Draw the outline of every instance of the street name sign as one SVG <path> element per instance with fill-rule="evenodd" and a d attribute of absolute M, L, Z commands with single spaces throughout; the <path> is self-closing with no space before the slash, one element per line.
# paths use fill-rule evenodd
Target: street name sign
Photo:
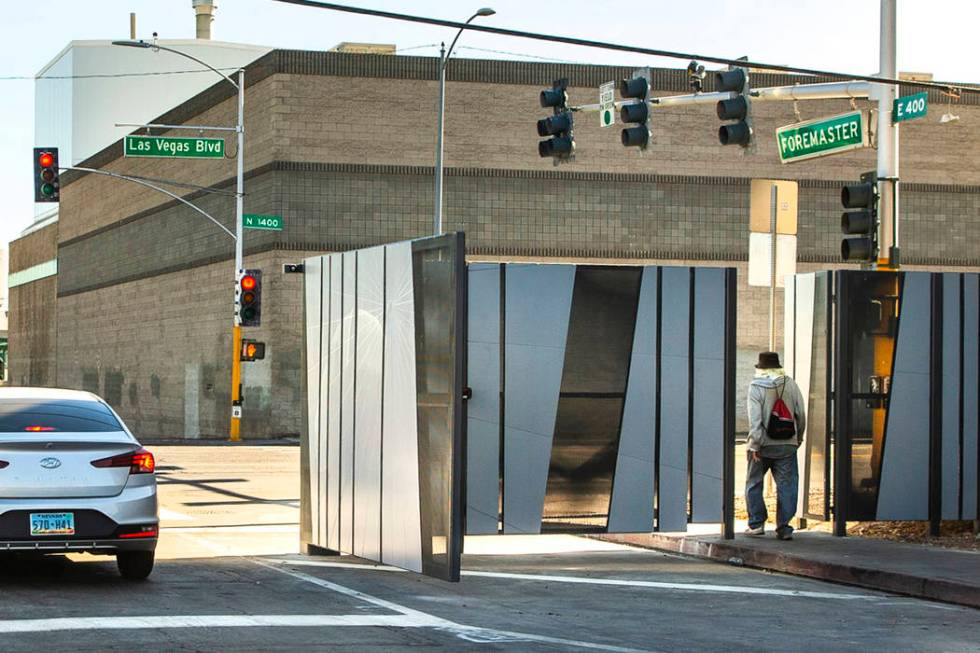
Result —
<path fill-rule="evenodd" d="M 283 227 L 283 220 L 282 216 L 270 215 L 243 214 L 243 227 L 250 229 L 282 231 Z"/>
<path fill-rule="evenodd" d="M 777 128 L 776 133 L 778 151 L 782 163 L 790 163 L 840 153 L 869 146 L 868 122 L 860 109 L 843 114 L 806 121 Z"/>
<path fill-rule="evenodd" d="M 922 117 L 927 114 L 927 92 L 923 92 L 912 95 L 897 98 L 893 101 L 892 122 L 896 123 Z"/>
<path fill-rule="evenodd" d="M 599 86 L 600 122 L 601 127 L 609 127 L 615 124 L 614 116 L 615 112 L 615 82 L 607 82 Z"/>
<path fill-rule="evenodd" d="M 145 136 L 131 136 L 124 137 L 124 156 L 129 157 L 197 158 L 225 158 L 224 139 L 216 138 L 189 138 Z"/>

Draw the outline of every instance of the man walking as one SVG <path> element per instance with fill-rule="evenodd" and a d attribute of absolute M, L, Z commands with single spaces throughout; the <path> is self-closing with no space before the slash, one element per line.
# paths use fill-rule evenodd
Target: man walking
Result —
<path fill-rule="evenodd" d="M 763 495 L 763 486 L 766 472 L 771 471 L 777 487 L 777 539 L 791 541 L 793 529 L 790 523 L 796 511 L 798 487 L 797 449 L 802 442 L 806 424 L 804 400 L 796 382 L 786 375 L 780 364 L 778 352 L 761 352 L 756 366 L 756 375 L 749 387 L 747 406 L 750 427 L 747 442 L 748 467 L 745 494 L 749 523 L 746 534 L 752 536 L 764 536 L 768 514 Z"/>

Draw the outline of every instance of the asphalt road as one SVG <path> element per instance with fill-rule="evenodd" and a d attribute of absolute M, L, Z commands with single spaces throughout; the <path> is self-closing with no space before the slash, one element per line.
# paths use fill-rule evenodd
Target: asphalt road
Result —
<path fill-rule="evenodd" d="M 78 556 L 8 560 L 0 565 L 0 651 L 247 651 L 336 650 L 610 651 L 740 650 L 823 651 L 912 650 L 977 651 L 980 611 L 854 589 L 565 536 L 485 538 L 468 539 L 462 582 L 450 584 L 348 558 L 313 558 L 297 555 L 298 449 L 294 447 L 197 447 L 155 447 L 160 464 L 163 527 L 157 567 L 148 582 L 132 583 L 119 578 L 112 559 Z"/>

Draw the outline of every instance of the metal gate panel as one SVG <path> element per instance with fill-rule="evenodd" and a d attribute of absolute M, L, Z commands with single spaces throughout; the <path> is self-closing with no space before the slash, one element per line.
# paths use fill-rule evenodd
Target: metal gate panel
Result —
<path fill-rule="evenodd" d="M 329 309 L 328 314 L 329 324 L 329 366 L 326 371 L 328 388 L 326 406 L 327 432 L 325 469 L 327 478 L 326 509 L 320 511 L 326 515 L 326 537 L 325 548 L 340 551 L 340 507 L 341 495 L 340 491 L 341 431 L 341 413 L 340 409 L 342 392 L 341 372 L 342 366 L 343 310 L 343 256 L 338 254 L 326 258 L 329 269 Z"/>
<path fill-rule="evenodd" d="M 385 285 L 383 441 L 382 445 L 381 562 L 417 572 L 422 572 L 421 527 L 418 458 L 418 428 L 415 345 L 415 310 L 411 242 L 386 246 Z"/>
<path fill-rule="evenodd" d="M 691 340 L 691 286 L 692 272 L 690 268 L 669 268 L 663 268 L 663 295 L 662 334 L 661 385 L 660 444 L 658 478 L 658 530 L 663 531 L 686 531 L 688 519 L 687 503 L 689 484 L 689 454 L 691 389 L 690 366 Z"/>
<path fill-rule="evenodd" d="M 504 533 L 540 533 L 558 404 L 575 269 L 569 265 L 507 265 L 505 300 L 505 368 L 504 479 L 503 510 Z"/>
<path fill-rule="evenodd" d="M 501 266 L 497 264 L 470 264 L 468 274 L 468 386 L 478 389 L 467 402 L 467 417 L 466 532 L 470 534 L 496 534 L 499 528 L 500 456 L 501 445 L 500 422 L 501 387 L 500 368 Z"/>
<path fill-rule="evenodd" d="M 320 416 L 320 372 L 321 326 L 322 316 L 321 307 L 322 257 L 314 257 L 304 266 L 305 288 L 305 314 L 306 328 L 308 336 L 306 340 L 307 386 L 307 416 L 309 424 L 309 432 L 315 436 L 309 438 L 307 448 L 308 462 L 307 488 L 313 508 L 310 513 L 310 543 L 321 546 L 320 510 L 319 463 L 322 457 L 319 446 Z"/>
<path fill-rule="evenodd" d="M 691 481 L 690 498 L 692 523 L 717 522 L 722 510 L 723 457 L 725 445 L 725 404 L 718 399 L 725 397 L 726 374 L 725 369 L 726 348 L 725 344 L 726 316 L 726 270 L 722 268 L 697 268 L 694 275 L 693 346 L 691 425 L 690 457 Z"/>
<path fill-rule="evenodd" d="M 803 397 L 810 397 L 811 376 L 813 361 L 813 321 L 816 278 L 814 274 L 795 275 L 794 283 L 787 283 L 787 287 L 794 286 L 794 300 L 797 311 L 801 311 L 805 317 L 796 323 L 793 333 L 784 333 L 784 341 L 793 341 L 794 355 L 790 374 L 798 386 Z M 798 448 L 797 453 L 800 482 L 802 489 L 798 494 L 798 512 L 802 515 L 806 510 L 809 492 L 806 482 L 811 472 L 811 457 L 807 455 L 809 449 L 808 434 L 804 433 L 804 445 Z M 811 407 L 805 398 L 806 413 L 809 417 Z"/>
<path fill-rule="evenodd" d="M 929 518 L 929 474 L 930 386 L 931 278 L 931 273 L 905 273 L 901 296 L 898 332 L 886 425 L 876 516 L 879 520 L 903 519 L 922 520 Z"/>
<path fill-rule="evenodd" d="M 655 458 L 655 433 L 657 418 L 657 370 L 658 290 L 660 271 L 654 267 L 646 267 L 643 271 L 624 408 L 608 522 L 608 532 L 648 532 L 653 529 L 654 521 Z"/>
<path fill-rule="evenodd" d="M 961 328 L 961 285 L 962 275 L 955 273 L 943 273 L 942 330 L 942 433 L 941 454 L 942 462 L 941 489 L 941 511 L 943 519 L 960 519 L 961 441 L 961 413 L 960 409 L 963 342 Z"/>
<path fill-rule="evenodd" d="M 381 547 L 381 481 L 382 403 L 384 315 L 384 280 L 385 254 L 383 246 L 357 251 L 355 363 L 355 382 L 353 495 L 353 553 L 358 556 L 375 560 L 380 559 Z"/>
<path fill-rule="evenodd" d="M 462 537 L 462 448 L 463 436 L 462 381 L 464 377 L 465 289 L 462 233 L 309 259 L 305 263 L 305 352 L 306 427 L 301 444 L 301 544 L 351 554 L 449 580 L 458 580 Z"/>
<path fill-rule="evenodd" d="M 339 532 L 340 550 L 346 552 L 353 552 L 354 540 L 354 429 L 356 368 L 355 364 L 356 346 L 356 302 L 357 252 L 346 252 L 341 255 L 343 268 L 342 305 L 341 401 L 340 405 L 341 425 L 340 452 L 340 524 Z"/>
<path fill-rule="evenodd" d="M 978 489 L 978 464 L 980 464 L 980 455 L 978 443 L 978 424 L 980 417 L 980 343 L 980 274 L 965 274 L 963 281 L 963 381 L 961 385 L 963 418 L 962 423 L 962 519 L 980 519 L 978 508 L 980 493 Z"/>

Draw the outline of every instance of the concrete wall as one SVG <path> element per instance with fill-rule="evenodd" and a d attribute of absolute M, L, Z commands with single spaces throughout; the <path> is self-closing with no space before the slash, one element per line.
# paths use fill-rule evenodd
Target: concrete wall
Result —
<path fill-rule="evenodd" d="M 9 289 L 8 354 L 9 375 L 8 382 L 15 385 L 56 386 L 56 349 L 57 333 L 56 308 L 57 276 L 51 276 L 13 287 Z M 56 258 L 58 225 L 54 223 L 11 242 L 10 247 L 9 270 L 11 274 L 28 269 Z"/>

